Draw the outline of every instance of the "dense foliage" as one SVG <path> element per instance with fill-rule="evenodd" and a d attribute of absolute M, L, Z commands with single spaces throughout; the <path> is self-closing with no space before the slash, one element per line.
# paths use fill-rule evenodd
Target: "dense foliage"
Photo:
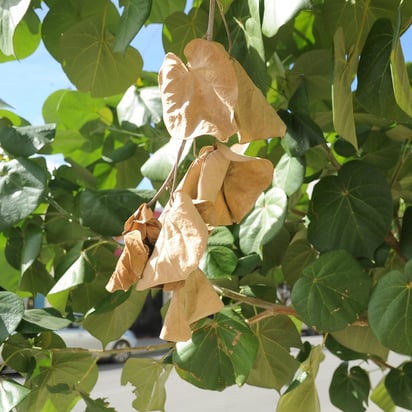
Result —
<path fill-rule="evenodd" d="M 244 154 L 270 159 L 276 167 L 272 186 L 260 197 L 253 211 L 239 224 L 216 228 L 210 236 L 203 269 L 226 305 L 222 312 L 193 324 L 192 340 L 171 346 L 169 356 L 155 362 L 132 357 L 124 366 L 121 384 L 132 382 L 138 394 L 133 406 L 138 411 L 164 410 L 164 384 L 173 366 L 182 378 L 201 388 L 221 390 L 228 386 L 250 384 L 282 392 L 277 411 L 319 411 L 315 377 L 323 357 L 321 348 L 303 344 L 299 333 L 303 322 L 324 335 L 324 346 L 343 361 L 335 372 L 329 389 L 332 404 L 345 411 L 363 411 L 372 400 L 388 412 L 397 405 L 412 410 L 412 362 L 391 366 L 386 359 L 391 351 L 412 357 L 412 120 L 411 71 L 404 59 L 399 39 L 412 22 L 412 0 L 305 0 L 290 2 L 270 0 L 222 0 L 214 12 L 214 40 L 224 45 L 247 72 L 288 126 L 284 138 L 250 142 Z M 80 312 L 83 326 L 105 344 L 121 335 L 136 319 L 148 293 L 133 290 L 109 293 L 104 288 L 116 265 L 118 242 L 125 221 L 141 203 L 151 200 L 155 190 L 139 190 L 144 176 L 158 189 L 175 163 L 177 149 L 163 123 L 156 73 L 144 72 L 142 56 L 129 44 L 144 24 L 163 24 L 163 47 L 184 59 L 183 49 L 191 39 L 204 36 L 208 27 L 209 1 L 173 0 L 66 0 L 4 0 L 0 2 L 0 62 L 24 58 L 36 51 L 41 40 L 73 84 L 76 90 L 56 90 L 43 104 L 44 125 L 31 125 L 0 100 L 0 244 L 3 252 L 0 257 L 0 338 L 3 361 L 24 377 L 24 386 L 9 378 L 0 376 L 1 411 L 68 411 L 82 398 L 91 410 L 113 410 L 102 400 L 89 397 L 98 375 L 95 353 L 67 350 L 54 331 L 64 327 Z M 178 169 L 178 179 L 203 145 L 210 145 L 214 139 L 206 136 L 197 139 L 193 152 L 188 150 Z M 381 366 L 382 380 L 374 389 L 364 368 L 365 361 Z M 42 155 L 62 153 L 66 162 L 50 172 Z M 52 307 L 34 309 L 26 304 L 42 294 Z M 48 12 L 40 20 L 39 7 Z M 168 195 L 163 194 L 159 202 L 164 205 Z"/>

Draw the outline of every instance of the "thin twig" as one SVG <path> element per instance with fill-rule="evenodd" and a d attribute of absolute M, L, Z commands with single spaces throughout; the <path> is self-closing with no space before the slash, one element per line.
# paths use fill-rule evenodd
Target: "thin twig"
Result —
<path fill-rule="evenodd" d="M 209 41 L 213 40 L 213 30 L 214 22 L 215 6 L 216 0 L 210 0 L 209 15 L 207 31 L 206 38 Z"/>
<path fill-rule="evenodd" d="M 177 171 L 182 154 L 183 153 L 186 141 L 187 140 L 183 139 L 178 151 L 175 163 L 169 173 L 162 185 L 150 201 L 147 203 L 148 207 L 151 207 L 155 205 L 157 201 L 163 193 L 170 185 L 171 182 L 176 179 L 177 173 Z M 174 183 L 173 181 L 172 186 L 174 189 Z"/>
<path fill-rule="evenodd" d="M 230 55 L 232 48 L 232 41 L 230 32 L 227 21 L 224 14 L 223 8 L 219 0 L 217 0 L 218 9 L 220 13 L 225 29 L 228 41 L 228 52 Z"/>

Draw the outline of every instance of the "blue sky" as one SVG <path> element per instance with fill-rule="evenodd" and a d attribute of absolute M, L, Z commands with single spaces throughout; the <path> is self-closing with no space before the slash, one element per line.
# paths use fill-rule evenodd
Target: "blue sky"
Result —
<path fill-rule="evenodd" d="M 42 104 L 51 93 L 61 88 L 73 88 L 62 69 L 59 63 L 52 58 L 42 44 L 33 55 L 23 60 L 4 63 L 0 63 L 0 98 L 13 107 L 13 111 L 35 125 L 39 125 L 44 123 L 41 113 Z M 144 60 L 144 70 L 151 71 L 158 71 L 163 60 L 164 54 L 161 38 L 161 25 L 151 25 L 143 28 L 132 43 L 142 55 Z M 401 38 L 406 61 L 412 61 L 412 27 Z"/>

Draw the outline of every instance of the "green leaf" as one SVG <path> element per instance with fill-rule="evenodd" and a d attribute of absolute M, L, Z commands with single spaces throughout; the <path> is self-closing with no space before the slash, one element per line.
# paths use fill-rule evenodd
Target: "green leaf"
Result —
<path fill-rule="evenodd" d="M 192 8 L 188 15 L 179 11 L 173 13 L 166 18 L 163 25 L 162 36 L 163 45 L 165 52 L 172 52 L 184 60 L 185 58 L 183 51 L 189 41 L 203 36 L 207 30 L 208 15 L 202 8 Z"/>
<path fill-rule="evenodd" d="M 333 336 L 332 334 L 328 334 L 325 342 L 325 346 L 332 354 L 336 356 L 340 359 L 344 361 L 359 360 L 359 359 L 367 361 L 368 359 L 368 355 L 364 353 L 357 352 L 352 350 L 338 342 Z"/>
<path fill-rule="evenodd" d="M 329 389 L 330 398 L 332 403 L 337 407 L 343 411 L 352 412 L 361 412 L 365 411 L 367 406 L 370 388 L 370 383 L 368 373 L 358 366 L 355 366 L 348 370 L 348 362 L 343 362 L 334 372 Z"/>
<path fill-rule="evenodd" d="M 0 62 L 4 62 L 16 60 L 21 60 L 31 55 L 39 46 L 41 39 L 41 28 L 40 19 L 32 8 L 29 8 L 23 18 L 17 25 L 13 35 L 13 47 L 14 51 L 12 55 L 7 56 L 0 50 Z"/>
<path fill-rule="evenodd" d="M 385 386 L 391 397 L 396 405 L 409 410 L 412 409 L 412 362 L 407 362 L 397 369 L 391 369 L 385 379 Z"/>
<path fill-rule="evenodd" d="M 344 32 L 342 27 L 338 27 L 334 36 L 334 78 L 332 91 L 333 101 L 333 120 L 335 129 L 338 134 L 348 141 L 357 149 L 358 147 L 355 125 L 352 92 L 352 84 L 355 76 L 358 60 L 358 56 L 357 51 L 352 50 L 349 59 L 345 45 Z"/>
<path fill-rule="evenodd" d="M 127 0 L 119 22 L 119 27 L 115 37 L 115 40 L 112 51 L 122 53 L 126 51 L 127 47 L 140 30 L 149 16 L 152 5 L 152 0 Z"/>
<path fill-rule="evenodd" d="M 113 53 L 114 36 L 103 26 L 101 21 L 87 20 L 77 24 L 64 32 L 60 43 L 63 62 L 63 68 L 68 77 L 79 90 L 85 92 L 89 91 L 93 97 L 104 97 L 114 95 L 123 92 L 136 81 L 142 71 L 143 61 L 137 50 L 129 46 L 124 53 Z"/>
<path fill-rule="evenodd" d="M 255 360 L 258 348 L 257 338 L 249 328 L 242 317 L 230 309 L 224 309 L 212 320 L 206 319 L 200 323 L 193 333 L 190 341 L 177 343 L 176 350 L 173 354 L 173 362 L 179 375 L 192 384 L 203 389 L 221 390 L 236 383 L 239 387 L 245 383 Z M 206 363 L 208 367 L 204 368 Z"/>
<path fill-rule="evenodd" d="M 276 412 L 305 412 L 309 411 L 314 412 L 320 412 L 320 405 L 315 383 L 315 380 L 318 370 L 320 364 L 324 358 L 321 345 L 311 348 L 311 350 L 308 359 L 303 362 L 295 375 L 295 379 L 289 387 L 287 391 L 281 396 L 277 406 Z"/>
<path fill-rule="evenodd" d="M 361 353 L 373 355 L 385 360 L 388 355 L 388 349 L 382 345 L 372 333 L 369 327 L 363 326 L 350 326 L 346 328 L 332 333 L 332 335 L 339 343 L 352 350 Z"/>
<path fill-rule="evenodd" d="M 42 309 L 29 309 L 25 311 L 23 318 L 25 325 L 19 326 L 19 331 L 23 333 L 37 333 L 42 330 L 56 330 L 67 327 L 71 322 L 70 320 L 62 317 L 60 313 L 56 310 L 52 308 L 46 308 Z"/>
<path fill-rule="evenodd" d="M 379 382 L 379 383 L 374 389 L 371 394 L 370 399 L 377 405 L 385 412 L 395 412 L 396 407 L 384 384 L 384 379 Z"/>
<path fill-rule="evenodd" d="M 15 330 L 23 317 L 24 313 L 24 307 L 23 300 L 13 293 L 12 292 L 0 291 L 0 343 L 4 342 Z"/>
<path fill-rule="evenodd" d="M 0 409 L 5 412 L 13 410 L 30 392 L 30 389 L 29 389 L 13 380 L 1 376 L 0 381 Z"/>
<path fill-rule="evenodd" d="M 287 210 L 287 197 L 283 190 L 274 187 L 259 197 L 253 210 L 241 223 L 239 236 L 241 249 L 244 254 L 256 253 L 262 255 L 262 246 L 270 241 L 282 227 L 283 225 Z"/>
<path fill-rule="evenodd" d="M 0 287 L 8 291 L 14 292 L 18 289 L 18 285 L 20 280 L 20 271 L 18 271 L 13 267 L 11 266 L 6 257 L 6 239 L 2 232 L 0 235 L 0 250 L 5 251 L 5 253 L 0 253 L 0 266 L 3 272 L 7 276 L 0 276 Z"/>
<path fill-rule="evenodd" d="M 281 263 L 284 276 L 289 285 L 293 286 L 295 282 L 299 279 L 303 271 L 303 269 L 316 259 L 317 255 L 316 251 L 306 239 L 298 239 L 291 242 L 286 251 L 284 255 Z"/>
<path fill-rule="evenodd" d="M 409 261 L 405 267 L 405 274 L 395 270 L 384 275 L 377 283 L 372 293 L 369 304 L 368 311 L 369 324 L 374 334 L 382 344 L 397 352 L 412 355 L 412 305 L 411 301 L 412 287 L 412 261 Z"/>
<path fill-rule="evenodd" d="M 305 174 L 305 169 L 304 160 L 296 157 L 292 157 L 285 153 L 281 158 L 277 164 L 275 170 L 274 174 L 273 185 L 280 188 L 285 192 L 287 196 L 290 196 L 296 192 L 302 185 Z"/>
<path fill-rule="evenodd" d="M 104 398 L 93 399 L 85 393 L 81 393 L 82 398 L 85 403 L 87 407 L 85 411 L 86 412 L 116 412 L 115 408 L 111 408 L 109 402 Z"/>
<path fill-rule="evenodd" d="M 175 12 L 179 11 L 183 12 L 185 8 L 186 4 L 186 0 L 153 0 L 152 5 L 151 12 L 149 18 L 150 23 L 159 23 L 163 24 L 166 18 Z"/>
<path fill-rule="evenodd" d="M 38 256 L 40 252 L 43 238 L 42 229 L 39 225 L 33 222 L 29 222 L 24 228 L 23 233 L 23 246 L 21 254 L 21 274 L 24 274 L 29 267 L 31 266 Z"/>
<path fill-rule="evenodd" d="M 134 124 L 135 126 L 140 127 L 149 123 L 158 123 L 162 118 L 162 105 L 160 95 L 160 91 L 157 86 L 137 88 L 133 84 L 126 92 L 123 96 L 117 107 L 117 113 L 120 124 L 125 122 Z"/>
<path fill-rule="evenodd" d="M 122 370 L 121 382 L 122 386 L 128 383 L 132 384 L 135 388 L 133 391 L 137 398 L 133 401 L 133 407 L 140 412 L 159 411 L 165 412 L 166 392 L 165 385 L 170 373 L 172 369 L 172 365 L 162 363 L 162 362 L 147 358 L 132 358 L 127 361 Z"/>
<path fill-rule="evenodd" d="M 46 169 L 41 167 L 34 161 L 24 158 L 20 158 L 5 162 L 0 162 L 0 190 L 1 194 L 0 215 L 0 231 L 18 222 L 34 211 L 39 205 L 45 192 L 47 181 L 47 173 Z"/>
<path fill-rule="evenodd" d="M 301 342 L 299 334 L 294 324 L 287 316 L 280 315 L 265 319 L 253 325 L 253 329 L 259 341 L 259 348 L 254 366 L 250 372 L 247 382 L 250 385 L 268 388 L 273 388 L 278 391 L 292 379 L 296 371 L 299 366 L 299 362 L 289 353 L 291 347 L 301 348 Z"/>
<path fill-rule="evenodd" d="M 280 27 L 284 24 L 297 13 L 299 9 L 307 5 L 307 0 L 301 0 L 290 2 L 285 4 L 282 0 L 264 0 L 264 11 L 262 25 L 262 33 L 267 37 L 272 37 L 276 34 Z"/>
<path fill-rule="evenodd" d="M 96 364 L 96 360 L 92 355 L 85 353 L 75 353 L 53 352 L 48 362 L 44 361 L 41 364 L 27 379 L 26 386 L 32 389 L 30 393 L 19 406 L 22 410 L 43 412 L 56 411 L 61 411 L 61 405 L 67 405 L 65 410 L 68 410 L 68 406 L 79 399 L 79 392 L 84 392 L 89 393 L 96 383 L 98 375 L 98 370 Z"/>
<path fill-rule="evenodd" d="M 11 0 L 3 0 L 0 5 L 0 49 L 6 56 L 14 54 L 13 39 L 17 24 L 21 21 L 30 5 L 31 0 L 22 0 L 16 3 L 15 1 Z"/>
<path fill-rule="evenodd" d="M 336 249 L 344 249 L 355 256 L 373 258 L 375 249 L 382 243 L 390 227 L 392 216 L 392 196 L 386 178 L 380 170 L 361 161 L 351 161 L 343 165 L 336 176 L 328 176 L 320 180 L 314 188 L 308 213 L 310 223 L 308 229 L 308 239 L 320 252 Z"/>
<path fill-rule="evenodd" d="M 367 307 L 371 284 L 371 280 L 356 260 L 344 250 L 340 250 L 323 254 L 314 262 L 304 269 L 303 276 L 295 284 L 292 291 L 292 302 L 306 324 L 319 330 L 331 332 L 344 328 L 357 319 Z"/>
<path fill-rule="evenodd" d="M 402 226 L 400 238 L 400 247 L 402 255 L 408 260 L 412 259 L 412 206 L 410 206 L 405 209 L 403 216 L 402 222 Z"/>
<path fill-rule="evenodd" d="M 120 291 L 114 293 L 110 295 L 93 311 L 87 315 L 83 322 L 83 326 L 94 336 L 101 341 L 104 347 L 110 342 L 120 337 L 135 321 L 143 306 L 147 295 L 147 291 L 142 292 L 138 292 L 131 288 L 128 293 Z"/>
<path fill-rule="evenodd" d="M 27 157 L 41 150 L 45 145 L 49 144 L 54 140 L 56 125 L 45 125 L 43 126 L 34 126 L 12 127 L 0 127 L 0 144 L 4 150 L 16 157 L 22 156 L 23 157 Z"/>
<path fill-rule="evenodd" d="M 389 119 L 401 122 L 410 120 L 406 113 L 401 110 L 397 104 L 394 94 L 390 62 L 392 50 L 392 44 L 394 33 L 391 21 L 386 18 L 381 18 L 375 22 L 370 31 L 360 57 L 357 76 L 358 82 L 356 97 L 364 109 L 379 116 Z"/>
<path fill-rule="evenodd" d="M 124 190 L 120 189 L 116 190 L 104 190 L 98 191 L 87 189 L 80 194 L 80 214 L 83 226 L 88 226 L 95 231 L 102 234 L 111 236 L 116 235 L 120 235 L 123 231 L 124 223 L 133 212 L 137 209 L 139 205 L 150 200 L 153 195 L 153 191 L 148 191 Z"/>

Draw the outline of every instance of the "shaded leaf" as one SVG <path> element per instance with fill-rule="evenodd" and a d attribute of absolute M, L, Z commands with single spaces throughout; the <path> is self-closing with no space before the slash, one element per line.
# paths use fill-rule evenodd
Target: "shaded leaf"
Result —
<path fill-rule="evenodd" d="M 303 276 L 295 284 L 292 291 L 292 302 L 304 322 L 309 326 L 324 331 L 335 331 L 341 329 L 354 321 L 363 313 L 367 306 L 371 285 L 371 280 L 356 260 L 344 250 L 340 250 L 324 254 L 304 269 Z"/>
<path fill-rule="evenodd" d="M 279 391 L 285 385 L 290 382 L 299 366 L 299 362 L 289 353 L 291 347 L 300 347 L 301 343 L 299 334 L 293 322 L 286 316 L 280 315 L 265 319 L 254 325 L 253 329 L 259 341 L 259 348 L 255 363 L 249 375 L 247 382 L 250 385 L 254 385 L 260 387 L 273 388 Z"/>
<path fill-rule="evenodd" d="M 412 306 L 411 301 L 412 261 L 409 261 L 405 267 L 405 274 L 398 271 L 392 271 L 384 275 L 377 283 L 372 293 L 369 304 L 368 311 L 369 324 L 374 334 L 382 344 L 394 351 L 410 355 L 412 354 Z"/>
<path fill-rule="evenodd" d="M 68 77 L 76 86 L 79 90 L 85 92 L 90 91 L 91 95 L 97 97 L 109 96 L 123 92 L 136 81 L 141 72 L 143 64 L 142 58 L 137 50 L 129 46 L 124 53 L 117 53 L 113 52 L 114 39 L 110 32 L 106 30 L 100 21 L 86 20 L 75 25 L 63 33 L 60 44 L 64 70 Z"/>
<path fill-rule="evenodd" d="M 132 392 L 137 396 L 133 403 L 133 407 L 140 412 L 159 411 L 165 411 L 166 391 L 165 385 L 170 373 L 172 369 L 172 365 L 162 363 L 153 359 L 145 358 L 132 358 L 127 361 L 123 368 L 121 378 L 121 384 L 125 386 L 128 382 L 136 388 Z"/>
<path fill-rule="evenodd" d="M 258 340 L 246 324 L 243 318 L 230 309 L 225 309 L 217 314 L 214 320 L 206 320 L 199 324 L 193 333 L 191 341 L 177 343 L 176 350 L 173 354 L 173 362 L 178 373 L 181 377 L 196 386 L 204 389 L 221 390 L 236 383 L 239 387 L 244 384 L 254 363 L 258 347 Z M 208 367 L 204 368 L 207 363 Z"/>
<path fill-rule="evenodd" d="M 120 19 L 118 30 L 116 34 L 113 49 L 115 53 L 119 52 L 122 53 L 126 51 L 127 47 L 143 26 L 150 13 L 152 5 L 152 0 L 128 0 L 126 3 Z"/>
<path fill-rule="evenodd" d="M 370 382 L 368 374 L 361 368 L 358 365 L 348 369 L 348 364 L 344 361 L 334 372 L 329 389 L 330 398 L 332 403 L 337 407 L 343 411 L 352 412 L 361 412 L 365 411 L 368 404 L 368 400 L 370 388 Z"/>
<path fill-rule="evenodd" d="M 344 249 L 356 256 L 373 258 L 374 251 L 383 241 L 389 229 L 392 216 L 392 196 L 385 176 L 380 170 L 361 161 L 351 161 L 343 165 L 336 176 L 328 176 L 322 179 L 314 188 L 308 215 L 310 222 L 308 229 L 308 238 L 318 250 L 325 251 L 336 249 Z"/>
<path fill-rule="evenodd" d="M 35 161 L 23 158 L 19 158 L 6 162 L 0 162 L 0 190 L 1 194 L 0 215 L 0 231 L 16 223 L 27 216 L 35 210 L 41 202 L 46 189 L 47 179 L 47 173 L 46 168 L 41 167 Z"/>
<path fill-rule="evenodd" d="M 40 252 L 43 238 L 42 228 L 37 224 L 33 222 L 29 222 L 24 228 L 23 233 L 23 246 L 21 254 L 21 274 L 23 275 L 26 271 L 34 262 L 38 256 Z"/>
<path fill-rule="evenodd" d="M 405 209 L 403 216 L 402 222 L 402 226 L 400 238 L 400 246 L 402 254 L 408 260 L 412 259 L 412 207 L 410 206 Z"/>
<path fill-rule="evenodd" d="M 409 410 L 412 408 L 412 362 L 408 362 L 400 366 L 401 367 L 397 369 L 391 369 L 385 379 L 385 386 L 391 397 L 396 405 Z"/>

